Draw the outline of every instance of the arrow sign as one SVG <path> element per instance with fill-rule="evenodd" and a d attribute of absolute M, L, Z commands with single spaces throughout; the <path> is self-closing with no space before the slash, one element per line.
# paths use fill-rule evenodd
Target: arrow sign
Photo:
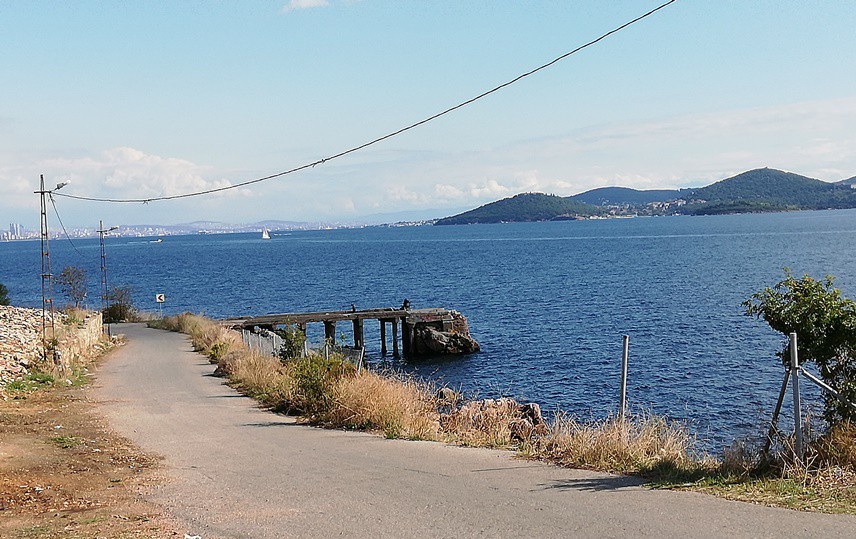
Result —
<path fill-rule="evenodd" d="M 165 301 L 165 294 L 161 294 L 156 294 L 155 299 L 157 303 L 164 303 Z"/>

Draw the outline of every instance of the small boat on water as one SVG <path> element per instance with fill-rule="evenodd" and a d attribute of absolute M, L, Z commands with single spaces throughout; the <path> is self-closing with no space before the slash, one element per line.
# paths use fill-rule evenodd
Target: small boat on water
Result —
<path fill-rule="evenodd" d="M 262 231 L 261 239 L 266 240 L 270 240 L 271 238 L 268 230 L 265 226 Z"/>
<path fill-rule="evenodd" d="M 155 240 L 150 240 L 149 243 L 162 243 L 163 241 L 163 239 L 161 238 L 159 238 Z"/>

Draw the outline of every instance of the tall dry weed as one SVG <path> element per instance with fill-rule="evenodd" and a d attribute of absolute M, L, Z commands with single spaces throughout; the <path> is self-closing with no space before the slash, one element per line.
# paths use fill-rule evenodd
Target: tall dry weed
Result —
<path fill-rule="evenodd" d="M 557 416 L 553 421 L 548 435 L 535 441 L 531 450 L 533 455 L 570 467 L 619 472 L 641 472 L 667 468 L 677 470 L 692 468 L 698 463 L 691 453 L 693 441 L 683 426 L 654 415 L 646 414 L 621 421 L 614 417 L 589 423 L 582 423 L 569 416 Z"/>
<path fill-rule="evenodd" d="M 350 428 L 382 431 L 388 438 L 401 438 L 431 440 L 437 439 L 439 428 L 439 416 L 436 403 L 429 386 L 412 379 L 402 379 L 365 370 L 353 376 L 347 376 L 339 378 L 332 389 L 332 403 L 324 419 L 330 424 Z"/>
<path fill-rule="evenodd" d="M 467 402 L 457 410 L 443 417 L 442 422 L 443 431 L 448 440 L 465 445 L 484 447 L 507 447 L 513 444 L 512 431 L 512 425 L 521 418 L 518 403 L 511 399 L 501 398 L 495 400 L 491 399 Z"/>

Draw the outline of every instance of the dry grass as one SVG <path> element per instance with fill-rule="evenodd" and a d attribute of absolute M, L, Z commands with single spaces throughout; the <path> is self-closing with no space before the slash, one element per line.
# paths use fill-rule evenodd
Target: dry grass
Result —
<path fill-rule="evenodd" d="M 849 424 L 836 427 L 810 444 L 809 459 L 799 465 L 778 455 L 773 461 L 762 459 L 756 447 L 736 443 L 717 461 L 693 452 L 695 442 L 683 425 L 652 414 L 635 415 L 622 422 L 614 418 L 585 422 L 561 414 L 548 424 L 537 424 L 516 401 L 505 399 L 460 402 L 457 395 L 451 403 L 439 397 L 432 386 L 394 373 L 359 372 L 336 356 L 327 361 L 317 356 L 284 361 L 246 349 L 237 334 L 202 316 L 185 314 L 154 322 L 151 326 L 189 333 L 195 348 L 209 357 L 233 386 L 274 410 L 302 414 L 305 420 L 330 427 L 378 431 L 391 438 L 438 440 L 465 445 L 517 449 L 522 455 L 571 467 L 603 471 L 641 474 L 658 487 L 689 488 L 731 498 L 795 508 L 831 512 L 856 512 L 856 428 Z"/>
<path fill-rule="evenodd" d="M 381 375 L 370 371 L 363 371 L 352 377 L 343 377 L 337 380 L 332 390 L 332 404 L 325 416 L 325 421 L 332 425 L 361 429 L 382 431 L 388 438 L 399 438 L 433 440 L 437 440 L 440 427 L 437 403 L 430 390 L 425 384 L 412 379 Z"/>
<path fill-rule="evenodd" d="M 448 440 L 471 446 L 483 447 L 506 448 L 511 446 L 514 441 L 512 437 L 512 427 L 520 417 L 518 404 L 511 399 L 502 398 L 494 400 L 490 399 L 465 403 L 457 410 L 443 418 L 443 430 Z"/>
<path fill-rule="evenodd" d="M 527 452 L 533 456 L 571 467 L 625 473 L 649 473 L 656 472 L 676 474 L 691 474 L 710 463 L 694 457 L 692 450 L 694 442 L 683 425 L 651 414 L 643 414 L 622 421 L 613 417 L 589 423 L 581 423 L 572 417 L 558 416 L 551 424 L 549 434 L 536 440 Z"/>

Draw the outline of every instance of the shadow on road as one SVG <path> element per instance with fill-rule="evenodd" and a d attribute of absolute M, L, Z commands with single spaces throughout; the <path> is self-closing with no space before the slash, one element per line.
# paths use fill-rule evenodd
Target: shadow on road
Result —
<path fill-rule="evenodd" d="M 550 483 L 540 485 L 545 489 L 571 490 L 584 491 L 601 491 L 618 490 L 623 488 L 636 487 L 643 485 L 644 481 L 636 477 L 624 476 L 608 476 L 600 478 L 568 479 L 556 480 Z"/>
<path fill-rule="evenodd" d="M 302 426 L 295 422 L 279 422 L 271 421 L 269 422 L 246 423 L 241 426 L 248 427 L 256 427 L 260 428 L 267 427 L 283 427 Z"/>

